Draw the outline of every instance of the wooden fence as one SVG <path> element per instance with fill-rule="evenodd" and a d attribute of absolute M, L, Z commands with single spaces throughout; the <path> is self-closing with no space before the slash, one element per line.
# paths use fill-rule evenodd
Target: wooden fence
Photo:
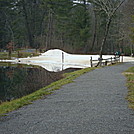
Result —
<path fill-rule="evenodd" d="M 89 60 L 90 60 L 89 63 L 90 68 L 91 67 L 104 66 L 105 66 L 117 63 L 119 62 L 123 62 L 123 56 L 114 56 L 113 58 L 113 56 L 109 58 L 104 58 L 102 59 L 98 58 L 97 60 L 93 60 L 93 59 L 92 55 Z M 61 54 L 61 58 L 62 68 L 63 68 L 65 61 L 65 56 L 63 51 Z M 88 59 L 87 60 L 88 62 Z"/>
<path fill-rule="evenodd" d="M 104 66 L 110 65 L 113 64 L 120 62 L 123 62 L 123 56 L 114 56 L 116 57 L 106 58 L 108 59 L 103 59 L 93 60 L 91 56 L 90 63 L 91 67 Z"/>

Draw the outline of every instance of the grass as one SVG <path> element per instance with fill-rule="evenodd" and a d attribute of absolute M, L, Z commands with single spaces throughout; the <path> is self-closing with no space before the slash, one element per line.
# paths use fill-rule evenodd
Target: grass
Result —
<path fill-rule="evenodd" d="M 38 56 L 40 54 L 33 52 L 35 53 L 27 52 L 20 52 L 18 57 L 18 52 L 12 52 L 11 57 L 20 58 L 25 58 L 29 56 L 29 57 L 32 56 Z M 8 56 L 8 52 L 0 52 L 0 58 L 1 60 L 10 59 Z"/>
<path fill-rule="evenodd" d="M 61 88 L 61 86 L 65 85 L 65 84 L 73 82 L 74 79 L 87 72 L 94 70 L 96 68 L 85 68 L 87 69 L 83 69 L 73 72 L 64 74 L 64 78 L 55 82 L 54 82 L 51 84 L 43 88 L 42 88 L 35 92 L 31 94 L 15 100 L 13 100 L 9 102 L 3 102 L 0 106 L 0 115 L 3 115 L 14 110 L 16 110 L 21 107 L 25 105 L 30 104 L 35 100 L 39 99 L 46 95 L 52 94 L 54 90 L 56 90 L 60 88 Z"/>
<path fill-rule="evenodd" d="M 127 78 L 127 86 L 129 91 L 128 92 L 127 99 L 129 102 L 129 107 L 133 109 L 134 109 L 134 67 L 129 68 L 126 72 L 125 70 L 125 73 L 124 73 Z"/>

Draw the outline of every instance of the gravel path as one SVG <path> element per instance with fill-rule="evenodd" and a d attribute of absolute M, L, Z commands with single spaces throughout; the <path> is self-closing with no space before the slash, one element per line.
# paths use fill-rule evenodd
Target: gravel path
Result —
<path fill-rule="evenodd" d="M 0 134 L 134 134 L 134 111 L 128 108 L 128 103 L 125 98 L 127 94 L 127 88 L 125 87 L 126 79 L 121 73 L 131 66 L 134 66 L 131 62 L 126 64 L 119 65 L 106 67 L 99 69 L 93 71 L 85 74 L 76 79 L 73 83 L 68 84 L 64 86 L 59 90 L 55 91 L 53 95 L 47 96 L 47 98 L 35 101 L 32 105 L 29 105 L 12 112 L 6 117 L 1 118 L 0 125 Z"/>

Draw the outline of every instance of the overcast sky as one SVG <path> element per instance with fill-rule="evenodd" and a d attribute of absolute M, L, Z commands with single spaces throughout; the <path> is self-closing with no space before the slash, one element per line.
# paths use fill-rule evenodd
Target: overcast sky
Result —
<path fill-rule="evenodd" d="M 83 1 L 73 0 L 74 3 L 83 3 Z M 87 4 L 89 4 L 88 1 Z"/>

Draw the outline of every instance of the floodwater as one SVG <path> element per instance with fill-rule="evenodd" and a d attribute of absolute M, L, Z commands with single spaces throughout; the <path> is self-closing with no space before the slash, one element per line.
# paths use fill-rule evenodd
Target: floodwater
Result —
<path fill-rule="evenodd" d="M 36 66 L 31 66 L 19 64 L 4 63 L 0 63 L 0 102 L 9 101 L 29 94 L 39 89 L 48 85 L 53 82 L 58 80 L 62 78 L 62 74 L 66 72 L 70 72 L 75 70 L 77 69 L 72 69 L 64 71 L 58 72 L 50 72 L 46 70 L 43 68 Z"/>

